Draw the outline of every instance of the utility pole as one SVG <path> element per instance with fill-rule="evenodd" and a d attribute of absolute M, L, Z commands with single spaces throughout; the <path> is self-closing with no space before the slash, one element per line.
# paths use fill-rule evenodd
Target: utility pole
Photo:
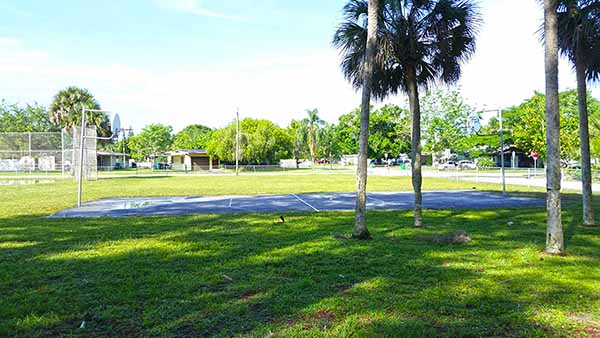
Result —
<path fill-rule="evenodd" d="M 499 123 L 500 144 L 501 152 L 501 165 L 502 187 L 502 194 L 505 195 L 506 193 L 505 169 L 504 166 L 504 145 L 503 128 L 503 124 L 502 109 L 498 109 Z"/>
<path fill-rule="evenodd" d="M 133 130 L 131 126 L 128 128 L 122 128 L 121 130 L 123 138 L 122 139 L 122 145 L 123 169 L 126 169 L 128 165 L 126 163 L 126 142 L 127 134 L 132 132 Z"/>
<path fill-rule="evenodd" d="M 85 139 L 86 125 L 86 108 L 82 107 L 81 119 L 80 142 L 80 146 L 78 178 L 79 179 L 78 184 L 77 206 L 80 207 L 82 203 L 82 186 L 83 182 L 84 154 Z"/>
<path fill-rule="evenodd" d="M 240 133 L 239 114 L 239 108 L 237 108 L 236 113 L 236 176 L 240 175 L 239 174 L 239 154 L 240 146 L 239 148 L 240 137 Z"/>

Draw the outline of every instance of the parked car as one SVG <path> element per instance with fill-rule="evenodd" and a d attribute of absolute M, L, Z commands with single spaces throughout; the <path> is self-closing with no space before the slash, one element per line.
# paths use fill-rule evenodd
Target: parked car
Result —
<path fill-rule="evenodd" d="M 171 169 L 171 165 L 167 163 L 156 162 L 154 166 L 154 169 L 157 170 L 169 170 Z"/>
<path fill-rule="evenodd" d="M 581 169 L 581 165 L 578 161 L 574 160 L 561 160 L 561 164 L 563 168 L 572 169 Z"/>
<path fill-rule="evenodd" d="M 468 160 L 463 160 L 458 162 L 458 168 L 461 170 L 473 170 L 477 168 L 476 164 L 472 161 Z"/>
<path fill-rule="evenodd" d="M 454 161 L 449 161 L 439 165 L 438 168 L 440 170 L 447 170 L 454 169 L 457 167 L 457 163 Z"/>

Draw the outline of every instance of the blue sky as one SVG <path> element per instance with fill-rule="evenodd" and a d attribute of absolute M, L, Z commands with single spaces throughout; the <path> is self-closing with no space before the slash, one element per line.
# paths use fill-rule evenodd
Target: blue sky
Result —
<path fill-rule="evenodd" d="M 299 50 L 328 46 L 337 23 L 343 1 L 310 0 L 306 1 L 247 0 L 235 1 L 190 1 L 182 0 L 68 1 L 23 0 L 18 1 L 4 1 L 0 6 L 0 36 L 10 36 L 22 41 L 24 47 L 43 50 L 67 62 L 82 62 L 98 64 L 124 63 L 144 67 L 168 68 L 178 64 L 204 64 L 218 62 L 235 62 L 241 58 L 260 57 L 270 50 Z"/>
<path fill-rule="evenodd" d="M 121 1 L 61 0 L 0 0 L 0 94 L 9 101 L 49 103 L 56 92 L 69 84 L 90 88 L 104 108 L 119 112 L 122 121 L 138 130 L 148 123 L 167 123 L 179 129 L 190 123 L 201 123 L 214 127 L 223 126 L 231 120 L 237 106 L 243 116 L 269 118 L 284 126 L 290 119 L 303 117 L 305 108 L 319 108 L 323 117 L 331 122 L 360 104 L 360 98 L 344 80 L 339 70 L 337 52 L 331 48 L 331 37 L 341 17 L 344 0 L 203 0 L 125 0 Z M 517 104 L 537 90 L 543 90 L 543 52 L 535 35 L 542 13 L 535 0 L 483 0 L 482 7 L 484 22 L 476 56 L 467 64 L 460 84 L 467 99 L 475 105 L 506 106 Z M 561 70 L 561 88 L 574 88 L 574 79 L 567 64 L 563 62 Z M 397 96 L 385 101 L 404 104 L 404 97 Z M 598 98 L 598 89 L 592 88 Z"/>

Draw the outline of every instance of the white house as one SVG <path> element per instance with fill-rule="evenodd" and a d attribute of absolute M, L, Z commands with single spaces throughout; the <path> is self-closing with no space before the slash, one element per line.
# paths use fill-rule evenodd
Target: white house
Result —
<path fill-rule="evenodd" d="M 208 154 L 205 150 L 200 149 L 196 150 L 179 150 L 168 153 L 168 162 L 173 170 L 189 170 L 193 171 L 218 169 L 220 165 L 219 159 Z"/>

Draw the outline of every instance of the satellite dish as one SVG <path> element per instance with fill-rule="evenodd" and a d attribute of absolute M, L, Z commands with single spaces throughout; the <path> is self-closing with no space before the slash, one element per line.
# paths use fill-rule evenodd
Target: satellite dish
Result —
<path fill-rule="evenodd" d="M 119 115 L 116 113 L 115 113 L 111 124 L 111 128 L 113 135 L 117 134 L 120 132 L 121 128 L 121 124 Z"/>

